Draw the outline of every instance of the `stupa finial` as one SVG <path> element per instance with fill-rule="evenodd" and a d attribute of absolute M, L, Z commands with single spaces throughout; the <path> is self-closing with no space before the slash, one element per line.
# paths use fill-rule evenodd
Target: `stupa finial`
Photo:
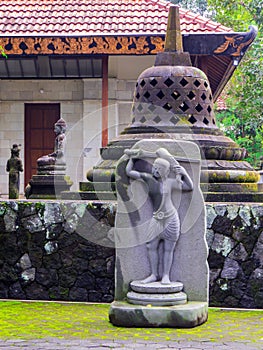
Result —
<path fill-rule="evenodd" d="M 164 50 L 167 51 L 165 52 L 170 51 L 183 52 L 183 47 L 182 36 L 180 26 L 180 19 L 179 6 L 171 5 L 169 9 L 168 20 L 166 34 Z"/>

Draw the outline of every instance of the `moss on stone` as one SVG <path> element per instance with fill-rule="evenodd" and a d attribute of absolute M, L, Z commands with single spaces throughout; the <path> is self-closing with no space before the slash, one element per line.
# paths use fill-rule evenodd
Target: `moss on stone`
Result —
<path fill-rule="evenodd" d="M 40 216 L 43 216 L 44 215 L 45 205 L 45 204 L 40 202 L 36 202 L 35 205 L 35 207 Z"/>
<path fill-rule="evenodd" d="M 213 342 L 222 341 L 243 341 L 258 342 L 262 337 L 262 331 L 263 311 L 229 311 L 217 309 L 209 309 L 209 317 L 208 322 L 198 327 L 190 329 L 176 329 L 162 328 L 158 329 L 144 328 L 135 328 L 115 327 L 109 323 L 108 318 L 109 304 L 54 303 L 36 302 L 27 302 L 9 301 L 0 303 L 0 321 L 1 325 L 0 334 L 0 339 L 32 339 L 45 338 L 49 337 L 103 339 L 134 340 L 164 341 L 183 340 L 191 341 L 200 340 Z"/>

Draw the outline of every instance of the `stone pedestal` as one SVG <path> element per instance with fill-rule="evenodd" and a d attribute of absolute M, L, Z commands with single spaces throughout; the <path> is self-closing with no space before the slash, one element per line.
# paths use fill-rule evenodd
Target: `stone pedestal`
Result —
<path fill-rule="evenodd" d="M 160 307 L 154 307 L 150 305 L 146 306 L 138 305 L 133 305 L 123 301 L 114 301 L 111 305 L 109 313 L 110 322 L 115 326 L 134 327 L 159 327 L 182 328 L 191 328 L 202 324 L 207 321 L 208 313 L 208 303 L 204 302 L 189 302 L 183 305 Z"/>
<path fill-rule="evenodd" d="M 182 292 L 183 288 L 183 284 L 179 282 L 173 282 L 169 284 L 163 284 L 159 282 L 154 282 L 145 284 L 138 281 L 134 281 L 130 283 L 131 291 L 127 293 L 127 299 L 129 303 L 137 305 L 166 306 L 182 305 L 187 303 L 187 295 Z"/>
<path fill-rule="evenodd" d="M 65 191 L 69 191 L 73 183 L 70 179 L 70 177 L 65 175 L 49 175 L 33 175 L 27 186 L 25 190 L 25 194 L 27 199 L 57 199 L 61 198 L 61 192 Z"/>
<path fill-rule="evenodd" d="M 37 159 L 37 175 L 33 175 L 29 183 L 26 187 L 25 191 L 25 195 L 27 199 L 61 199 L 61 193 L 65 191 L 69 191 L 73 183 L 70 179 L 70 177 L 66 175 L 66 164 L 64 154 L 65 134 L 67 127 L 65 120 L 61 118 L 54 124 L 54 131 L 56 135 L 54 148 L 54 152 L 50 154 L 41 157 Z"/>

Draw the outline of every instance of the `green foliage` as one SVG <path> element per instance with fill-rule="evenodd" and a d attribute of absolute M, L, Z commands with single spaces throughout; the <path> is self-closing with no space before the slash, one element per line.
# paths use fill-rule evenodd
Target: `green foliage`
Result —
<path fill-rule="evenodd" d="M 262 156 L 263 142 L 263 59 L 263 0 L 246 0 L 242 1 L 226 0 L 208 0 L 209 10 L 214 15 L 214 19 L 223 24 L 232 28 L 236 31 L 247 31 L 250 25 L 256 25 L 259 30 L 258 36 L 238 67 L 225 90 L 227 98 L 226 102 L 228 110 L 219 114 L 220 122 L 224 124 L 228 134 L 242 146 L 246 148 L 249 154 L 248 160 L 256 167 L 259 163 L 259 157 Z"/>
<path fill-rule="evenodd" d="M 239 0 L 241 1 L 233 0 L 207 0 L 208 8 L 210 12 L 217 21 L 225 25 L 232 27 L 236 31 L 242 30 L 246 30 L 246 26 L 251 24 L 255 24 L 261 29 L 263 25 L 263 0 Z"/>
<path fill-rule="evenodd" d="M 234 113 L 235 111 L 226 110 L 221 112 L 217 114 L 217 120 L 219 123 L 220 129 L 224 131 L 226 135 L 238 143 L 240 147 L 244 147 L 248 151 L 248 155 L 247 160 L 255 167 L 259 167 L 260 161 L 260 157 L 262 156 L 263 138 L 263 125 L 256 122 L 258 121 L 251 118 L 251 119 L 247 121 L 244 120 Z"/>
<path fill-rule="evenodd" d="M 207 0 L 170 0 L 173 4 L 177 4 L 181 6 L 182 8 L 191 10 L 191 11 L 202 14 L 202 15 L 206 14 L 207 10 Z"/>
<path fill-rule="evenodd" d="M 4 49 L 0 44 L 0 55 L 1 55 L 7 59 L 8 57 L 4 50 Z"/>

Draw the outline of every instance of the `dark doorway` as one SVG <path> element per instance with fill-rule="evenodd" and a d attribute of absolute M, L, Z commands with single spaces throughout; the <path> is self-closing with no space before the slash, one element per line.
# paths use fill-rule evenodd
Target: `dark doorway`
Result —
<path fill-rule="evenodd" d="M 42 156 L 51 153 L 54 149 L 54 142 L 55 138 L 54 127 L 55 122 L 60 118 L 60 103 L 44 104 L 35 104 L 25 104 L 25 186 L 27 185 L 33 174 L 37 174 L 37 159 Z"/>

